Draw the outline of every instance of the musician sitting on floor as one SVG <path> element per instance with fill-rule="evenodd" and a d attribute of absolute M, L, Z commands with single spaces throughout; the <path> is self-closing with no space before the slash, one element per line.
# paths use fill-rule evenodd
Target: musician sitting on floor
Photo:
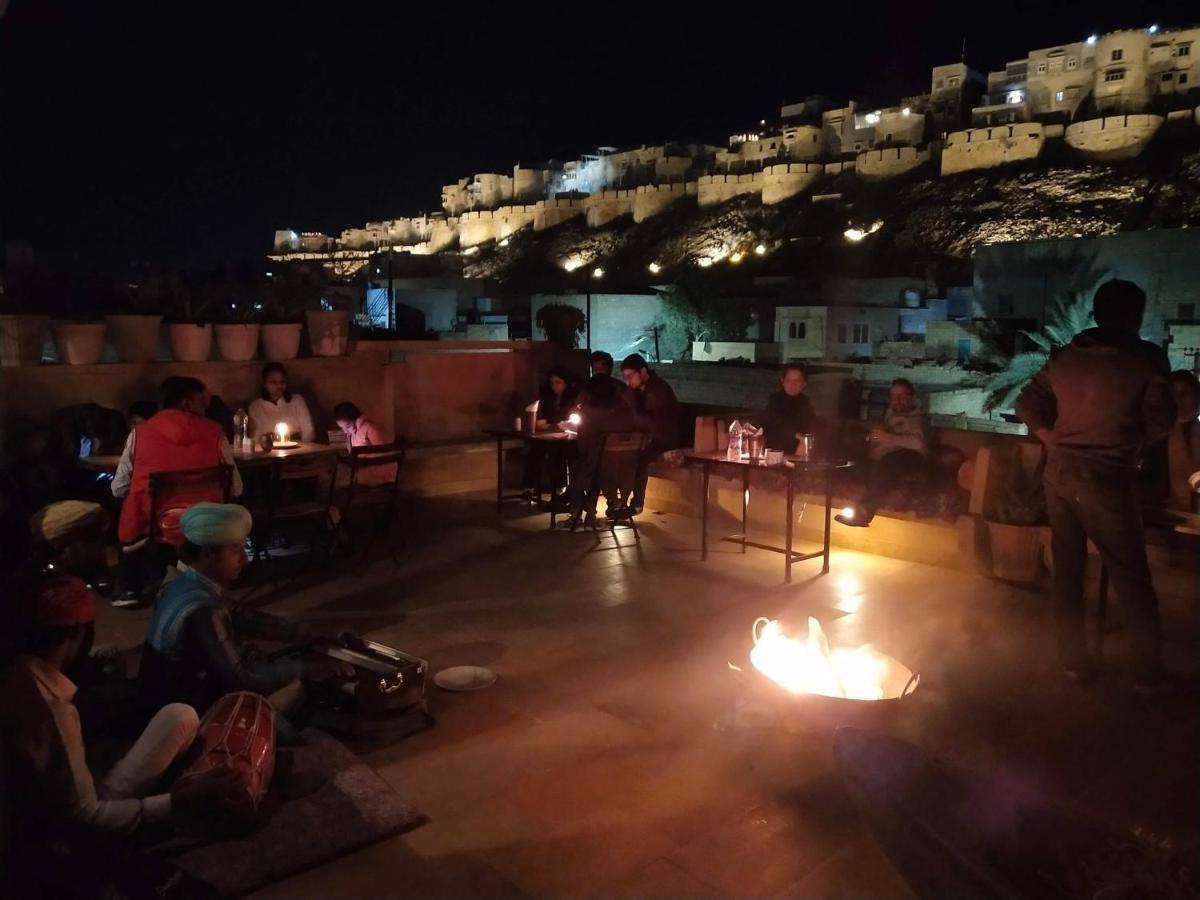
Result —
<path fill-rule="evenodd" d="M 259 611 L 229 608 L 226 593 L 246 565 L 245 542 L 253 521 L 248 510 L 236 504 L 197 503 L 189 508 L 179 520 L 184 537 L 178 574 L 165 585 L 156 601 L 143 653 L 139 679 L 143 696 L 152 704 L 187 702 L 203 712 L 223 694 L 244 690 L 267 696 L 282 715 L 296 708 L 305 697 L 301 679 L 323 680 L 347 675 L 344 666 L 326 658 L 309 662 L 287 656 L 272 658 L 241 642 L 249 638 L 292 643 L 305 637 L 305 627 Z"/>
<path fill-rule="evenodd" d="M 237 774 L 216 771 L 192 780 L 184 788 L 163 791 L 163 782 L 169 768 L 192 746 L 200 723 L 195 709 L 178 702 L 160 707 L 131 748 L 97 784 L 88 765 L 79 713 L 75 705 L 76 685 L 68 675 L 87 656 L 94 636 L 95 596 L 82 580 L 70 575 L 38 575 L 25 579 L 6 592 L 5 631 L 16 635 L 16 652 L 0 673 L 0 720 L 13 777 L 9 785 L 18 811 L 12 818 L 21 840 L 39 844 L 48 839 L 58 841 L 75 836 L 94 837 L 101 833 L 130 834 L 146 823 L 167 822 L 181 816 L 201 818 L 217 811 L 239 785 Z"/>

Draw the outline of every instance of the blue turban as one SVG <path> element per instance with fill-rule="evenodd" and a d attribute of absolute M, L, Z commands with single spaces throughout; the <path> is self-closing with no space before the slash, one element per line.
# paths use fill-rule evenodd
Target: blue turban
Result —
<path fill-rule="evenodd" d="M 180 517 L 180 526 L 184 536 L 189 543 L 201 547 L 213 547 L 228 543 L 243 543 L 252 528 L 252 516 L 245 507 L 235 504 L 221 504 L 201 501 L 189 507 Z"/>

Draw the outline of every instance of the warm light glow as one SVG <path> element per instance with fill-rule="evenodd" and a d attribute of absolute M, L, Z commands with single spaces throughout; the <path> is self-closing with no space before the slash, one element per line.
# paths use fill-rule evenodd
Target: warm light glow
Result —
<path fill-rule="evenodd" d="M 648 266 L 648 270 L 653 274 L 657 274 L 661 271 L 661 267 L 659 263 L 655 262 L 651 262 Z"/>
<path fill-rule="evenodd" d="M 841 515 L 845 518 L 849 520 L 853 520 L 855 516 L 855 511 L 853 507 L 848 506 L 841 509 Z"/>
<path fill-rule="evenodd" d="M 287 443 L 289 440 L 289 429 L 287 424 L 281 422 L 276 425 L 275 430 L 275 435 L 277 443 Z"/>
<path fill-rule="evenodd" d="M 766 244 L 758 243 L 754 249 L 755 254 L 759 256 L 765 255 L 767 251 Z"/>
<path fill-rule="evenodd" d="M 728 247 L 720 246 L 715 250 L 710 252 L 709 257 L 713 262 L 719 261 L 725 258 L 729 253 Z"/>
<path fill-rule="evenodd" d="M 713 260 L 709 257 L 701 257 L 697 260 L 698 264 L 701 268 L 708 268 L 713 264 Z"/>
<path fill-rule="evenodd" d="M 604 274 L 604 269 L 601 267 L 595 267 L 592 272 L 592 277 L 596 279 L 602 278 Z"/>
<path fill-rule="evenodd" d="M 578 412 L 574 412 L 569 415 L 567 420 L 571 425 L 578 426 L 580 425 L 582 420 L 581 416 Z"/>
<path fill-rule="evenodd" d="M 508 247 L 510 242 L 508 238 L 504 238 L 499 242 L 498 247 Z"/>
<path fill-rule="evenodd" d="M 764 618 L 757 619 L 753 626 L 754 646 L 750 654 L 751 663 L 763 674 L 793 694 L 817 694 L 831 697 L 861 700 L 881 700 L 884 695 L 884 681 L 888 668 L 886 659 L 866 645 L 851 649 L 831 648 L 819 622 L 814 617 L 808 617 L 808 636 L 804 641 L 784 635 L 778 621 Z"/>
<path fill-rule="evenodd" d="M 566 272 L 572 272 L 579 268 L 583 265 L 583 261 L 577 257 L 572 257 L 562 264 Z"/>
<path fill-rule="evenodd" d="M 902 115 L 907 116 L 911 115 L 911 108 L 909 107 L 904 107 L 902 110 Z"/>
<path fill-rule="evenodd" d="M 1086 44 L 1090 46 L 1094 46 L 1098 40 L 1097 36 L 1094 34 L 1089 36 L 1086 40 Z"/>
<path fill-rule="evenodd" d="M 476 254 L 479 250 L 478 246 L 472 246 L 464 250 L 464 255 L 468 255 L 468 256 Z"/>
<path fill-rule="evenodd" d="M 1156 34 L 1158 30 L 1158 26 L 1159 25 L 1156 24 L 1149 26 L 1148 31 L 1151 34 Z"/>
<path fill-rule="evenodd" d="M 732 264 L 736 264 L 741 262 L 744 257 L 744 253 L 741 251 L 737 251 L 730 255 L 729 259 Z"/>
<path fill-rule="evenodd" d="M 846 573 L 839 576 L 836 583 L 838 598 L 835 608 L 850 614 L 858 612 L 862 605 L 864 599 L 861 591 L 861 587 L 858 577 L 852 573 Z"/>
<path fill-rule="evenodd" d="M 844 232 L 844 236 L 848 241 L 855 242 L 861 241 L 866 237 L 878 231 L 883 225 L 882 221 L 877 220 L 866 228 L 849 227 Z"/>

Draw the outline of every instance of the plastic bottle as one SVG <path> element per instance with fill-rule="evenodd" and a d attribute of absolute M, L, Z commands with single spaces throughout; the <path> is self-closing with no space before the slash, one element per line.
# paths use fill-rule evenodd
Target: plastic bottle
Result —
<path fill-rule="evenodd" d="M 243 454 L 249 455 L 253 453 L 253 443 L 248 432 L 248 416 L 244 409 L 240 408 L 234 413 L 234 447 Z"/>

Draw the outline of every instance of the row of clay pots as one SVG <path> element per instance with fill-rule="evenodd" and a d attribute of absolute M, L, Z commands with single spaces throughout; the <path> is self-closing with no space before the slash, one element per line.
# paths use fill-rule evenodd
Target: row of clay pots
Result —
<path fill-rule="evenodd" d="M 298 323 L 269 324 L 248 323 L 244 324 L 168 324 L 168 336 L 173 358 L 178 361 L 196 362 L 209 360 L 214 334 L 220 358 L 229 361 L 246 361 L 254 358 L 261 337 L 264 358 L 271 360 L 294 359 L 299 353 L 302 325 Z M 104 322 L 85 323 L 55 322 L 51 326 L 60 359 L 70 365 L 89 365 L 101 361 L 106 335 L 110 336 L 119 359 L 124 362 L 150 362 L 157 357 L 161 316 L 113 315 Z M 46 327 L 45 316 L 6 316 L 4 324 L 8 330 L 5 364 L 37 364 L 40 358 L 40 343 Z M 306 313 L 311 350 L 315 356 L 338 356 L 347 353 L 349 316 L 339 311 L 312 311 Z"/>

